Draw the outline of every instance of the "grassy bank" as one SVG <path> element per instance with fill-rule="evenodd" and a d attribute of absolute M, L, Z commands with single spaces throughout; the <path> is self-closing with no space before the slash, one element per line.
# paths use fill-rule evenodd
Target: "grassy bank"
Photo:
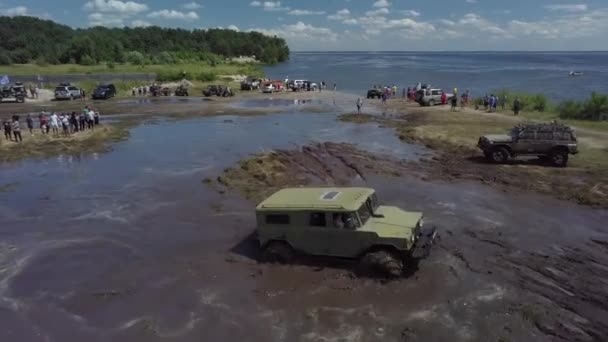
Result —
<path fill-rule="evenodd" d="M 132 124 L 126 122 L 114 125 L 107 125 L 97 126 L 94 130 L 90 130 L 76 133 L 67 137 L 55 137 L 50 134 L 42 134 L 39 129 L 34 131 L 34 135 L 30 135 L 27 131 L 22 129 L 23 141 L 19 143 L 5 140 L 3 134 L 0 143 L 0 161 L 13 161 L 28 158 L 44 158 L 62 154 L 75 155 L 82 153 L 103 152 L 108 149 L 110 143 L 119 141 L 125 139 L 129 136 L 129 128 Z"/>

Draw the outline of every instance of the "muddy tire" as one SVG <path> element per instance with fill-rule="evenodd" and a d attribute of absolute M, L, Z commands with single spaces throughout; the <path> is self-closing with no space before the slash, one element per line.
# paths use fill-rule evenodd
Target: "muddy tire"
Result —
<path fill-rule="evenodd" d="M 283 241 L 270 241 L 264 249 L 262 256 L 262 261 L 269 263 L 279 263 L 283 264 L 290 263 L 293 259 L 295 254 L 292 247 L 287 243 Z"/>
<path fill-rule="evenodd" d="M 431 100 L 428 102 L 428 106 L 432 107 L 436 105 L 435 101 L 434 100 Z"/>
<path fill-rule="evenodd" d="M 558 150 L 554 151 L 550 154 L 549 159 L 552 165 L 558 167 L 566 167 L 568 162 L 568 153 L 565 151 Z"/>
<path fill-rule="evenodd" d="M 386 251 L 376 251 L 374 252 L 369 252 L 362 257 L 359 264 L 359 273 L 369 276 L 376 277 L 396 278 L 402 275 L 404 266 L 404 262 L 393 253 Z"/>
<path fill-rule="evenodd" d="M 508 160 L 510 155 L 507 149 L 502 147 L 498 147 L 493 149 L 490 153 L 491 157 L 491 161 L 495 163 L 506 163 Z"/>

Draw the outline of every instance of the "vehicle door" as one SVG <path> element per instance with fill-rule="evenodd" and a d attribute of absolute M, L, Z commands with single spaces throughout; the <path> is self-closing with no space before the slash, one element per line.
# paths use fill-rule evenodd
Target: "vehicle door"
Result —
<path fill-rule="evenodd" d="M 435 100 L 436 101 L 440 101 L 442 92 L 441 90 L 432 90 L 431 93 L 431 99 Z"/>
<path fill-rule="evenodd" d="M 328 222 L 326 212 L 303 212 L 298 214 L 297 228 L 291 229 L 288 233 L 288 239 L 294 248 L 303 252 L 314 255 L 328 255 L 329 248 L 328 239 Z"/>
<path fill-rule="evenodd" d="M 80 91 L 79 89 L 73 86 L 68 87 L 69 94 L 72 95 L 74 97 L 79 97 L 81 96 Z"/>
<path fill-rule="evenodd" d="M 328 213 L 328 218 L 329 222 L 327 230 L 327 240 L 328 250 L 326 254 L 340 257 L 353 258 L 359 255 L 364 247 L 361 238 L 366 233 L 357 230 L 361 227 L 361 224 L 357 213 L 349 213 L 337 212 L 335 213 Z"/>
<path fill-rule="evenodd" d="M 515 154 L 528 154 L 534 152 L 537 144 L 536 139 L 536 132 L 531 130 L 524 130 L 520 131 L 517 137 L 515 137 L 516 141 L 512 145 L 512 149 Z"/>
<path fill-rule="evenodd" d="M 536 152 L 539 153 L 548 153 L 554 146 L 555 142 L 553 134 L 553 131 L 538 131 L 536 134 Z"/>

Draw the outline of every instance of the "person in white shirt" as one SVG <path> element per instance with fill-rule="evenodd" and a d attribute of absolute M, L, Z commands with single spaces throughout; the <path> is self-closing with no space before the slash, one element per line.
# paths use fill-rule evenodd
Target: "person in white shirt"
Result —
<path fill-rule="evenodd" d="M 94 121 L 95 113 L 93 109 L 89 109 L 88 113 L 87 114 L 87 120 L 88 128 L 90 129 L 94 129 Z"/>
<path fill-rule="evenodd" d="M 54 112 L 53 112 L 50 118 L 50 123 L 53 133 L 53 135 L 58 135 L 59 133 L 58 129 L 59 127 L 59 119 L 56 113 Z"/>

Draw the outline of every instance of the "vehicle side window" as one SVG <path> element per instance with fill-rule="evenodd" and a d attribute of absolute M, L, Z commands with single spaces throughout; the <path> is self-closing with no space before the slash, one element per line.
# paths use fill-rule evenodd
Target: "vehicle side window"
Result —
<path fill-rule="evenodd" d="M 310 226 L 321 227 L 326 227 L 326 217 L 324 212 L 316 212 L 310 214 Z"/>
<path fill-rule="evenodd" d="M 553 138 L 553 132 L 537 132 L 537 140 L 552 140 Z"/>
<path fill-rule="evenodd" d="M 533 131 L 524 131 L 520 133 L 520 139 L 531 140 L 535 139 L 535 132 Z"/>
<path fill-rule="evenodd" d="M 290 224 L 290 219 L 289 215 L 266 215 L 265 219 L 267 224 L 280 224 L 285 225 Z"/>

